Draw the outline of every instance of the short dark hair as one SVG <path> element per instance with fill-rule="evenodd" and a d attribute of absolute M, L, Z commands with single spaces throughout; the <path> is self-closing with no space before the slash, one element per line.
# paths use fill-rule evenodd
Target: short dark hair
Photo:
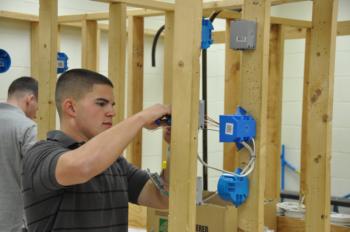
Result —
<path fill-rule="evenodd" d="M 99 84 L 111 86 L 113 88 L 112 82 L 105 76 L 96 72 L 90 70 L 84 69 L 71 69 L 61 74 L 57 81 L 55 95 L 55 101 L 58 112 L 60 116 L 62 111 L 61 104 L 66 97 L 71 97 L 75 100 L 78 100 L 85 96 L 89 92 L 90 92 L 95 84 Z"/>
<path fill-rule="evenodd" d="M 34 95 L 38 100 L 38 81 L 32 77 L 27 76 L 23 76 L 19 78 L 18 78 L 11 83 L 8 90 L 8 98 L 12 97 L 13 96 L 18 93 L 26 92 L 30 92 L 34 94 Z"/>

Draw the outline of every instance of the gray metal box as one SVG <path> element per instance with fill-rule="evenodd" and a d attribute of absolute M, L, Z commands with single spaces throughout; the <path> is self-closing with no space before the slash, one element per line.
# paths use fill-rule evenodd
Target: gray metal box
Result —
<path fill-rule="evenodd" d="M 256 47 L 257 22 L 253 21 L 244 20 L 240 20 L 238 21 L 231 21 L 230 26 L 230 33 L 231 37 L 230 42 L 230 47 L 233 49 L 238 50 L 242 50 L 255 49 Z"/>

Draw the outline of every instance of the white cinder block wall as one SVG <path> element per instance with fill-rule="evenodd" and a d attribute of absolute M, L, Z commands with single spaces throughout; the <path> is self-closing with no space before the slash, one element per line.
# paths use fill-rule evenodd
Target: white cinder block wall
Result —
<path fill-rule="evenodd" d="M 347 145 L 350 138 L 350 93 L 348 89 L 350 85 L 350 36 L 337 37 L 337 43 L 335 73 L 335 83 L 333 133 L 332 186 L 332 194 L 336 196 L 342 196 L 350 192 L 350 171 L 348 167 L 350 160 L 350 149 Z M 284 86 L 283 101 L 283 114 L 282 143 L 286 145 L 286 155 L 288 160 L 299 169 L 300 153 L 300 135 L 304 54 L 304 40 L 288 40 L 285 45 Z M 9 71 L 0 75 L 0 101 L 5 101 L 9 82 L 22 75 L 30 75 L 30 28 L 29 23 L 0 19 L 0 48 L 7 50 L 12 58 L 12 66 Z M 217 119 L 219 115 L 223 113 L 224 85 L 224 45 L 212 45 L 208 51 L 208 115 Z M 145 37 L 144 94 L 144 107 L 157 103 L 162 101 L 163 83 L 162 79 L 163 73 L 163 44 L 161 39 L 158 43 L 157 54 L 157 67 L 151 67 L 150 62 L 152 37 Z M 160 171 L 161 155 L 161 131 L 143 131 L 143 167 L 156 171 Z M 69 68 L 80 68 L 81 62 L 80 54 L 81 50 L 80 29 L 65 27 L 61 27 L 61 50 L 67 53 L 69 57 Z M 59 15 L 104 11 L 108 10 L 108 5 L 85 0 L 59 0 Z M 296 3 L 272 8 L 272 15 L 277 16 L 311 20 L 311 3 Z M 5 10 L 35 14 L 38 14 L 38 0 L 1 0 L 0 10 Z M 223 162 L 222 153 L 224 148 L 218 141 L 218 132 L 209 132 L 209 164 L 222 168 Z M 100 72 L 107 75 L 108 59 L 108 35 L 104 31 L 101 35 Z M 339 20 L 350 20 L 350 2 L 346 0 L 339 0 Z M 287 170 L 286 189 L 298 191 L 299 185 L 298 177 Z M 146 18 L 145 27 L 149 29 L 157 29 L 164 24 L 164 17 Z M 220 173 L 209 171 L 209 190 L 215 190 L 218 177 Z M 224 21 L 217 19 L 214 25 L 216 30 L 224 30 Z M 202 167 L 198 164 L 198 175 L 201 175 Z M 201 142 L 198 150 L 201 155 Z"/>

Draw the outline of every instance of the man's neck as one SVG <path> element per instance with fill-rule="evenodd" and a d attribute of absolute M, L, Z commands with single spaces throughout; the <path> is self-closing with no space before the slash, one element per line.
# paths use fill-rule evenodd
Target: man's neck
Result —
<path fill-rule="evenodd" d="M 25 108 L 24 104 L 20 101 L 16 100 L 18 99 L 8 98 L 10 99 L 7 99 L 6 103 L 10 105 L 14 106 L 20 109 L 24 112 L 25 112 Z"/>
<path fill-rule="evenodd" d="M 75 128 L 77 127 L 73 125 L 67 125 L 67 123 L 63 123 L 61 120 L 60 125 L 60 130 L 64 132 L 67 135 L 76 141 L 79 142 L 87 141 L 88 140 L 85 136 L 80 133 L 79 134 L 79 129 Z"/>

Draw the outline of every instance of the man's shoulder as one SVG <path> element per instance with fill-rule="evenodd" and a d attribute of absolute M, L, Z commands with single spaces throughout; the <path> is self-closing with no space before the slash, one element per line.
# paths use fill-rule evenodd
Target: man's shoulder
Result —
<path fill-rule="evenodd" d="M 65 148 L 59 143 L 55 141 L 47 140 L 41 140 L 37 142 L 32 146 L 31 146 L 27 152 L 27 155 L 25 156 L 24 163 L 29 162 L 27 161 L 33 160 L 33 157 L 40 156 L 45 156 L 54 153 L 61 152 L 67 150 L 66 148 Z"/>

